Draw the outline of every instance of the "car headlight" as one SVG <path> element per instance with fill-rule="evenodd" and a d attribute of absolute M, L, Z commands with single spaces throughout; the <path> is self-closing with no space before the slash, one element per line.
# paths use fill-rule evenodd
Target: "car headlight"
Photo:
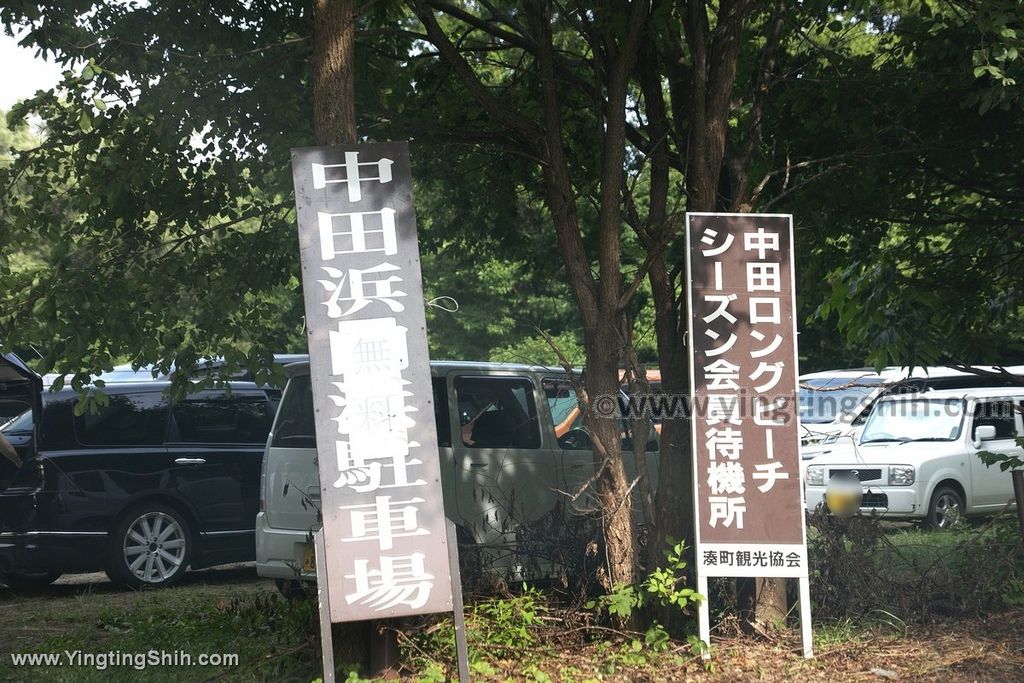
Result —
<path fill-rule="evenodd" d="M 811 446 L 830 445 L 836 443 L 839 438 L 839 434 L 817 434 L 813 435 L 801 437 L 801 446 Z"/>
<path fill-rule="evenodd" d="M 908 486 L 914 484 L 915 480 L 915 468 L 912 466 L 898 466 L 889 466 L 888 481 L 889 485 L 898 486 Z"/>
<path fill-rule="evenodd" d="M 809 465 L 806 470 L 805 481 L 807 485 L 820 486 L 824 484 L 824 468 L 821 466 Z"/>

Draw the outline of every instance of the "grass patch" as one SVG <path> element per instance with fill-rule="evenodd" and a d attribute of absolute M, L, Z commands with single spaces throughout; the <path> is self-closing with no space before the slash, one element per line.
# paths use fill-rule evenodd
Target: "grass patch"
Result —
<path fill-rule="evenodd" d="M 271 592 L 241 593 L 218 597 L 183 589 L 124 594 L 120 600 L 110 600 L 111 595 L 84 595 L 72 599 L 67 611 L 75 616 L 64 633 L 46 637 L 32 647 L 16 650 L 21 652 L 54 653 L 61 656 L 63 665 L 13 667 L 10 655 L 5 655 L 0 678 L 21 681 L 170 681 L 214 679 L 268 681 L 308 681 L 319 676 L 320 658 L 313 630 L 318 622 L 313 602 L 289 602 Z M 198 666 L 201 655 L 237 655 L 237 664 Z M 87 653 L 93 660 L 72 659 L 75 652 Z M 183 653 L 188 655 L 196 665 L 186 667 Z M 159 657 L 171 665 L 150 666 Z"/>
<path fill-rule="evenodd" d="M 895 640 L 905 637 L 908 626 L 898 617 L 883 610 L 878 610 L 864 618 L 855 620 L 849 617 L 835 619 L 816 624 L 813 633 L 813 641 L 815 649 L 819 649 L 877 641 L 881 639 Z"/>
<path fill-rule="evenodd" d="M 560 604 L 539 591 L 527 589 L 521 594 L 475 600 L 467 605 L 466 622 L 471 680 L 477 681 L 592 681 L 604 679 L 662 680 L 668 671 L 682 672 L 695 664 L 696 657 L 691 643 L 674 639 L 658 624 L 642 633 L 617 630 L 595 624 L 595 613 L 576 604 Z M 429 683 L 458 679 L 452 618 L 434 618 L 433 623 L 401 636 L 406 665 L 413 680 Z"/>
<path fill-rule="evenodd" d="M 1024 608 L 1014 608 L 988 617 L 905 624 L 893 613 L 876 610 L 860 617 L 825 619 L 816 614 L 815 645 L 819 657 L 808 661 L 799 656 L 799 634 L 796 630 L 769 631 L 754 639 L 721 625 L 714 630 L 711 662 L 696 657 L 692 644 L 657 627 L 641 633 L 609 629 L 594 611 L 558 601 L 536 590 L 471 601 L 466 605 L 472 681 L 562 681 L 579 683 L 602 680 L 785 681 L 826 681 L 858 679 L 874 669 L 896 672 L 902 680 L 1016 680 L 1024 665 L 1024 652 L 1019 649 L 1019 634 L 1024 627 Z M 161 591 L 125 592 L 106 586 L 56 586 L 33 598 L 0 591 L 0 668 L 0 681 L 313 681 L 321 676 L 315 606 L 311 601 L 288 603 L 273 593 L 268 582 L 250 580 L 246 583 L 223 585 L 192 584 Z M 167 652 L 238 653 L 240 665 L 215 667 L 153 667 L 139 672 L 129 666 L 98 671 L 93 667 L 10 667 L 10 652 L 114 651 L 143 653 L 155 648 Z M 428 682 L 453 679 L 456 672 L 451 618 L 434 615 L 401 623 L 403 680 Z M 885 580 L 875 573 L 874 585 Z"/>

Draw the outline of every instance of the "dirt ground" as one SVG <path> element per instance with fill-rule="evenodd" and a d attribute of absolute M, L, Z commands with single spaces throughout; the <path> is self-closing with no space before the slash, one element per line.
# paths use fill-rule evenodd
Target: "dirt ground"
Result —
<path fill-rule="evenodd" d="M 493 660 L 487 675 L 472 678 L 490 681 L 619 681 L 660 683 L 664 681 L 725 682 L 774 682 L 802 681 L 828 683 L 852 681 L 899 681 L 955 683 L 1018 683 L 1024 681 L 1024 607 L 984 618 L 892 629 L 851 631 L 849 637 L 824 644 L 817 628 L 815 657 L 806 660 L 799 654 L 801 645 L 798 632 L 756 636 L 712 634 L 712 657 L 707 662 L 691 656 L 690 647 L 683 645 L 639 663 L 645 656 L 630 656 L 622 640 L 612 648 L 598 644 L 573 646 L 543 641 L 520 659 L 509 657 Z"/>
<path fill-rule="evenodd" d="M 691 657 L 686 646 L 676 646 L 678 657 L 659 657 L 646 662 L 608 664 L 623 647 L 581 643 L 580 639 L 555 637 L 522 657 L 538 663 L 534 670 L 546 673 L 551 680 L 666 681 L 879 681 L 1024 682 L 1024 608 L 980 618 L 878 630 L 840 629 L 816 624 L 817 651 L 810 661 L 798 656 L 799 638 L 796 632 L 751 637 L 725 627 L 713 635 L 713 657 L 707 664 Z M 6 660 L 10 652 L 31 651 L 35 645 L 95 621 L 102 612 L 147 600 L 146 594 L 116 589 L 101 575 L 68 577 L 36 596 L 22 596 L 0 588 L 0 657 Z M 193 596 L 214 601 L 231 595 L 273 592 L 273 584 L 257 577 L 251 564 L 192 573 L 180 589 Z M 474 677 L 489 680 L 528 680 L 519 661 L 495 657 L 493 674 Z M 116 640 L 117 634 L 103 634 Z M 530 680 L 542 680 L 531 673 Z"/>
<path fill-rule="evenodd" d="M 712 635 L 713 657 L 706 664 L 698 659 L 688 659 L 680 666 L 666 666 L 664 658 L 656 670 L 618 671 L 604 680 L 639 681 L 765 682 L 800 681 L 826 682 L 847 681 L 981 682 L 1008 683 L 1024 681 L 1024 607 L 982 618 L 909 627 L 897 634 L 890 628 L 883 633 L 862 632 L 844 641 L 818 645 L 813 658 L 808 660 L 799 655 L 800 641 L 798 632 L 789 632 L 773 636 Z M 564 663 L 584 672 L 592 669 L 596 652 L 588 648 L 560 658 Z"/>
<path fill-rule="evenodd" d="M 980 681 L 1005 682 L 1024 681 L 1024 608 L 980 619 L 909 627 L 905 636 L 887 635 L 821 646 L 810 662 L 791 654 L 799 645 L 799 639 L 791 638 L 779 643 L 753 642 L 748 638 L 726 640 L 719 643 L 719 669 L 706 680 L 762 681 L 789 680 L 826 681 L 884 680 L 963 682 Z"/>

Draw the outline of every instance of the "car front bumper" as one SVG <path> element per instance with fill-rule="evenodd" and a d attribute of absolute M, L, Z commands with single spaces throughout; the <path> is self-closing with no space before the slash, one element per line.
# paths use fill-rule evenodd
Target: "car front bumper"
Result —
<path fill-rule="evenodd" d="M 863 497 L 860 509 L 862 513 L 874 514 L 882 517 L 901 518 L 924 517 L 925 511 L 918 501 L 916 487 L 900 487 L 892 486 L 866 485 L 861 488 Z M 807 485 L 805 489 L 806 510 L 812 511 L 825 504 L 826 487 Z"/>

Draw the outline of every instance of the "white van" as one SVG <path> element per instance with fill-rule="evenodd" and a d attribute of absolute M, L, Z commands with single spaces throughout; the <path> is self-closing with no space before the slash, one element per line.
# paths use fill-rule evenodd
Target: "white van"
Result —
<path fill-rule="evenodd" d="M 1011 474 L 1001 471 L 998 466 L 986 467 L 976 453 L 983 451 L 1021 455 L 1014 437 L 1023 434 L 1021 410 L 1024 405 L 1024 387 L 924 391 L 912 394 L 887 396 L 878 400 L 866 422 L 855 450 L 819 456 L 806 466 L 805 479 L 806 506 L 810 511 L 823 503 L 828 482 L 835 476 L 855 477 L 861 482 L 863 495 L 861 510 L 888 518 L 923 520 L 931 528 L 947 528 L 957 517 L 996 513 L 1013 501 Z"/>
<path fill-rule="evenodd" d="M 567 418 L 577 405 L 576 394 L 563 371 L 534 366 L 468 362 L 432 362 L 431 369 L 445 512 L 456 524 L 461 554 L 474 557 L 477 564 L 512 580 L 529 580 L 550 574 L 553 567 L 578 567 L 594 537 L 578 510 L 592 505 L 584 495 L 573 505 L 564 492 L 574 492 L 593 475 L 594 465 L 590 439 L 578 419 L 570 425 Z M 316 580 L 310 536 L 319 526 L 320 484 L 316 458 L 313 408 L 308 362 L 286 366 L 290 378 L 269 437 L 263 465 L 261 504 L 256 523 L 257 570 L 260 575 L 281 580 Z M 652 484 L 656 479 L 656 432 L 651 428 L 648 445 Z M 632 475 L 632 441 L 626 436 L 622 445 L 628 473 Z"/>
<path fill-rule="evenodd" d="M 802 375 L 799 379 L 799 409 L 801 456 L 805 460 L 829 453 L 835 444 L 843 440 L 852 443 L 852 437 L 856 428 L 863 423 L 874 401 L 886 385 L 904 378 L 906 374 L 887 369 L 883 375 L 866 368 L 827 371 Z"/>
<path fill-rule="evenodd" d="M 907 393 L 931 389 L 963 389 L 977 387 L 1011 386 L 1011 382 L 999 374 L 991 375 L 968 373 L 945 367 L 919 367 L 910 372 L 907 368 L 887 367 L 879 372 L 866 368 L 826 371 L 802 375 L 799 380 L 799 409 L 802 460 L 807 461 L 823 455 L 852 452 L 874 403 L 879 397 L 893 392 Z M 1005 369 L 1012 374 L 1024 374 L 1024 366 L 1014 366 Z M 996 371 L 995 366 L 979 366 L 981 370 Z"/>

